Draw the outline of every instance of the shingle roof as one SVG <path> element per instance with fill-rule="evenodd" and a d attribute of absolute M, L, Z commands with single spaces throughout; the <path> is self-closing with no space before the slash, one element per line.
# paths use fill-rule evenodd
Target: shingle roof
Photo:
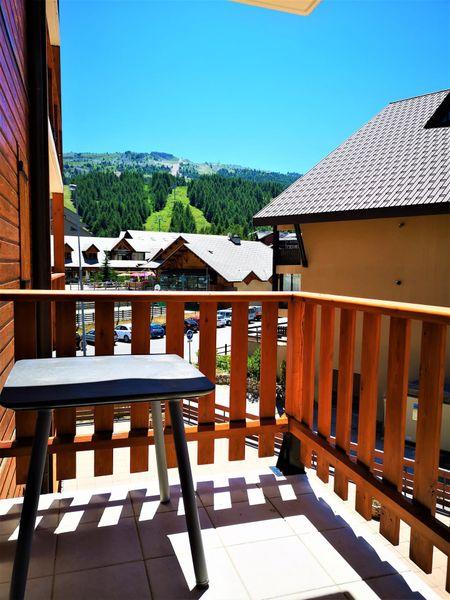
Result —
<path fill-rule="evenodd" d="M 450 202 L 450 127 L 425 128 L 426 123 L 445 99 L 450 100 L 449 89 L 391 103 L 341 145 L 255 215 L 254 220 L 255 225 L 283 223 L 291 223 L 290 218 L 296 216 L 296 222 L 311 222 L 323 220 L 338 220 L 342 218 L 369 218 L 375 216 L 439 212 L 448 212 Z"/>
<path fill-rule="evenodd" d="M 146 232 L 127 232 L 143 240 L 148 238 L 150 243 L 155 244 L 159 237 L 161 243 L 165 240 L 164 249 L 176 240 L 181 237 L 187 242 L 186 246 L 202 260 L 229 282 L 241 282 L 252 272 L 262 281 L 268 281 L 272 274 L 272 249 L 261 242 L 242 240 L 239 246 L 229 240 L 228 236 L 200 234 Z M 160 264 L 151 260 L 148 265 L 153 268 Z"/>
<path fill-rule="evenodd" d="M 241 240 L 240 246 L 229 240 L 228 236 L 141 231 L 124 231 L 116 238 L 88 237 L 81 237 L 80 241 L 82 256 L 82 267 L 101 267 L 104 260 L 105 251 L 109 251 L 126 235 L 126 239 L 135 249 L 145 253 L 145 260 L 132 261 L 126 260 L 114 261 L 110 259 L 110 266 L 121 268 L 149 269 L 158 267 L 160 263 L 152 260 L 159 251 L 166 248 L 181 236 L 186 242 L 186 246 L 202 260 L 229 282 L 241 282 L 252 272 L 262 281 L 268 281 L 272 274 L 272 249 L 261 242 Z M 69 244 L 74 250 L 71 255 L 72 261 L 66 263 L 66 267 L 78 267 L 78 240 L 76 236 L 65 236 L 65 243 Z M 99 248 L 97 261 L 93 262 L 86 259 L 83 253 L 93 244 Z M 53 265 L 53 241 L 51 245 Z"/>

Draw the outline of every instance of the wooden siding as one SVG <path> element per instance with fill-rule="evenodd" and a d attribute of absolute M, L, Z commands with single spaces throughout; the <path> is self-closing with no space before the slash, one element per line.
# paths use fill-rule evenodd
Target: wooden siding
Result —
<path fill-rule="evenodd" d="M 28 182 L 28 103 L 25 76 L 25 2 L 21 0 L 0 0 L 0 287 L 16 288 L 29 286 L 31 277 L 30 244 L 30 224 Z M 14 355 L 14 324 L 12 303 L 2 302 L 0 306 L 0 387 L 2 386 L 13 363 Z M 0 498 L 22 494 L 22 487 L 15 484 L 15 459 L 2 459 L 0 463 Z M 11 439 L 15 431 L 14 414 L 0 407 L 0 440 Z"/>

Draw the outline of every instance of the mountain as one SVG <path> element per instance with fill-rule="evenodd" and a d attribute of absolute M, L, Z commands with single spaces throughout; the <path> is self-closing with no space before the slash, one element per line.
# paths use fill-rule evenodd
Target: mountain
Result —
<path fill-rule="evenodd" d="M 127 151 L 122 153 L 87 153 L 69 152 L 64 154 L 64 174 L 65 182 L 69 182 L 78 175 L 88 173 L 92 171 L 112 171 L 120 173 L 127 170 L 134 170 L 146 175 L 150 175 L 156 172 L 167 172 L 175 176 L 182 176 L 188 179 L 196 179 L 203 175 L 212 175 L 217 174 L 223 177 L 237 177 L 257 183 L 276 182 L 286 187 L 300 177 L 299 173 L 291 172 L 285 173 L 273 172 L 249 168 L 236 165 L 207 162 L 199 163 L 184 158 L 180 158 L 169 153 L 152 151 L 148 153 Z"/>

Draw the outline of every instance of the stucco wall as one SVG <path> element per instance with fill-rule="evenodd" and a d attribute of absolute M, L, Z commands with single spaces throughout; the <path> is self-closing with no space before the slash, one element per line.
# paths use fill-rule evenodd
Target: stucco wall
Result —
<path fill-rule="evenodd" d="M 450 306 L 450 215 L 433 216 L 316 223 L 302 225 L 303 238 L 309 263 L 309 268 L 300 268 L 302 291 L 326 293 L 446 306 Z M 380 397 L 384 394 L 386 387 L 386 369 L 389 320 L 383 318 L 380 364 Z M 420 352 L 420 328 L 416 322 L 412 325 L 410 379 L 417 378 Z M 363 315 L 359 314 L 357 324 L 357 341 L 355 357 L 355 371 L 360 372 L 360 340 Z M 447 349 L 447 378 L 450 378 L 450 339 Z M 335 362 L 336 368 L 338 351 L 337 342 L 339 321 L 337 317 L 336 329 Z"/>

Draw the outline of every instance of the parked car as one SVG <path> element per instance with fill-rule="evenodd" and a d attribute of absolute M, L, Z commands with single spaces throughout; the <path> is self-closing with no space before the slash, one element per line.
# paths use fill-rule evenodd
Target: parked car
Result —
<path fill-rule="evenodd" d="M 226 325 L 230 326 L 232 321 L 232 309 L 222 309 L 217 312 L 218 317 L 225 320 L 226 324 Z"/>
<path fill-rule="evenodd" d="M 117 333 L 118 339 L 120 341 L 127 343 L 131 342 L 132 336 L 132 329 L 131 325 L 120 325 L 115 328 L 115 332 Z"/>
<path fill-rule="evenodd" d="M 94 345 L 95 343 L 95 330 L 93 329 L 85 333 L 87 334 L 86 335 L 85 337 L 87 345 L 88 344 L 90 344 Z M 114 345 L 116 345 L 118 340 L 118 336 L 116 332 L 114 330 Z"/>
<path fill-rule="evenodd" d="M 197 333 L 199 329 L 199 325 L 196 319 L 192 318 L 188 318 L 184 320 L 184 327 L 185 333 L 189 330 L 194 331 L 192 332 Z"/>
<path fill-rule="evenodd" d="M 165 328 L 160 325 L 161 324 L 155 323 L 151 323 L 150 328 L 150 333 L 151 339 L 159 338 L 163 338 L 165 334 Z"/>
<path fill-rule="evenodd" d="M 254 312 L 255 316 L 254 320 L 257 321 L 261 321 L 262 317 L 262 307 L 257 305 L 258 306 L 250 306 L 250 309 L 254 309 L 255 313 Z"/>
<path fill-rule="evenodd" d="M 252 306 L 248 308 L 248 321 L 249 323 L 257 320 L 257 312 L 256 307 Z"/>
<path fill-rule="evenodd" d="M 225 318 L 221 317 L 218 313 L 217 318 L 217 328 L 227 327 L 227 322 Z"/>

